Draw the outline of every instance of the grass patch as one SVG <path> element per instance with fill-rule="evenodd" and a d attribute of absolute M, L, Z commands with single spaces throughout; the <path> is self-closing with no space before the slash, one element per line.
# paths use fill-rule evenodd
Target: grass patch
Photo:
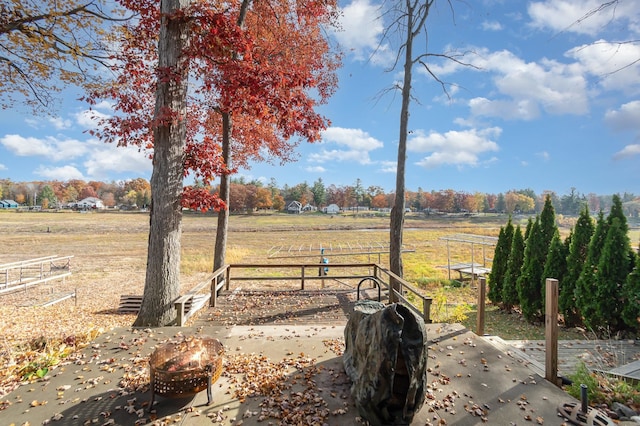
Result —
<path fill-rule="evenodd" d="M 569 377 L 573 382 L 565 389 L 570 395 L 579 400 L 581 399 L 581 384 L 587 385 L 587 394 L 590 405 L 606 404 L 610 406 L 615 402 L 636 407 L 640 406 L 640 384 L 628 382 L 617 378 L 591 372 L 584 363 L 580 363 L 575 373 Z"/>
<path fill-rule="evenodd" d="M 487 305 L 485 311 L 485 334 L 498 336 L 505 340 L 545 340 L 545 330 L 544 325 L 531 324 L 524 320 L 520 314 L 506 312 L 494 305 Z M 585 335 L 578 331 L 561 327 L 558 334 L 560 340 L 584 339 Z M 470 311 L 467 319 L 459 322 L 470 330 L 475 331 L 477 318 L 477 306 Z"/>

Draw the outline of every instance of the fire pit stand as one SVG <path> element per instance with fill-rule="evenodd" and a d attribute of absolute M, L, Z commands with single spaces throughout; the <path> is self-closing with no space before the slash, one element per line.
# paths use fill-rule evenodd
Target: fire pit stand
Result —
<path fill-rule="evenodd" d="M 207 388 L 207 405 L 212 404 L 212 384 L 216 382 L 222 373 L 222 366 L 224 347 L 218 340 L 208 337 L 186 337 L 177 341 L 164 343 L 156 348 L 150 357 L 150 387 L 152 394 L 149 409 L 153 407 L 156 394 L 170 398 L 180 398 L 192 396 Z"/>

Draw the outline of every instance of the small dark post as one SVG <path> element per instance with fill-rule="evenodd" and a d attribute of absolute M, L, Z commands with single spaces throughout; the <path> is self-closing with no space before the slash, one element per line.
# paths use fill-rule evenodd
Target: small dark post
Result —
<path fill-rule="evenodd" d="M 588 412 L 588 389 L 587 385 L 583 384 L 580 385 L 581 395 L 581 410 L 584 415 Z"/>
<path fill-rule="evenodd" d="M 484 336 L 485 322 L 485 311 L 486 289 L 486 277 L 480 277 L 479 282 L 478 292 L 477 323 L 477 327 L 476 334 L 480 336 Z"/>
<path fill-rule="evenodd" d="M 558 386 L 558 308 L 558 279 L 547 278 L 545 292 L 545 379 L 557 386 Z"/>

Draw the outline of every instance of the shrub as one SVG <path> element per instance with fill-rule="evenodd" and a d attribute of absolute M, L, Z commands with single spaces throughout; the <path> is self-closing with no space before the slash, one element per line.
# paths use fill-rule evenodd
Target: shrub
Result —
<path fill-rule="evenodd" d="M 502 302 L 502 288 L 508 265 L 508 261 L 511 250 L 511 246 L 513 238 L 514 228 L 512 224 L 511 218 L 510 216 L 506 227 L 500 229 L 499 235 L 494 254 L 491 272 L 489 274 L 489 286 L 488 297 L 493 303 L 497 304 Z"/>

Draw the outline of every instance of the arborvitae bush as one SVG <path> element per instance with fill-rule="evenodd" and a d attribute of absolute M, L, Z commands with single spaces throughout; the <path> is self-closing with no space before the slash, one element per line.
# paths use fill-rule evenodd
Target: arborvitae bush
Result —
<path fill-rule="evenodd" d="M 546 195 L 545 201 L 543 209 L 540 215 L 540 224 L 539 231 L 541 235 L 542 243 L 548 252 L 552 240 L 554 236 L 558 229 L 556 224 L 555 213 L 551 200 L 550 195 Z"/>
<path fill-rule="evenodd" d="M 494 254 L 491 271 L 489 275 L 489 286 L 488 297 L 493 303 L 498 304 L 502 302 L 502 292 L 504 277 L 506 273 L 513 235 L 514 229 L 511 219 L 510 217 L 505 228 L 501 227 Z"/>
<path fill-rule="evenodd" d="M 634 254 L 635 264 L 635 268 L 628 276 L 624 284 L 622 292 L 624 299 L 622 315 L 625 323 L 629 328 L 637 333 L 640 332 L 640 256 Z"/>
<path fill-rule="evenodd" d="M 595 305 L 595 317 L 597 326 L 606 327 L 613 331 L 623 330 L 625 325 L 622 317 L 623 301 L 622 289 L 625 282 L 632 269 L 632 262 L 629 237 L 625 231 L 626 223 L 622 224 L 618 217 L 614 217 L 611 221 L 596 273 L 596 294 L 592 301 Z"/>
<path fill-rule="evenodd" d="M 581 324 L 582 322 L 575 298 L 575 289 L 586 259 L 590 240 L 594 231 L 594 225 L 587 206 L 585 206 L 580 215 L 573 229 L 567 259 L 567 271 L 559 287 L 559 311 L 563 314 L 565 326 L 569 327 L 573 327 Z"/>
<path fill-rule="evenodd" d="M 626 218 L 624 214 L 623 209 L 622 202 L 618 194 L 614 194 L 612 198 L 612 204 L 610 212 L 607 218 L 608 225 L 611 225 L 614 219 L 618 218 L 620 222 L 621 231 L 626 234 L 627 234 L 629 230 Z"/>
<path fill-rule="evenodd" d="M 510 253 L 508 259 L 507 268 L 503 282 L 502 291 L 502 301 L 505 309 L 510 310 L 519 303 L 517 288 L 516 283 L 520 275 L 521 269 L 523 263 L 525 246 L 524 240 L 520 226 L 518 225 L 514 230 Z"/>
<path fill-rule="evenodd" d="M 620 331 L 626 327 L 622 317 L 624 298 L 622 288 L 632 270 L 634 261 L 630 241 L 628 235 L 628 226 L 622 210 L 622 203 L 619 195 L 614 195 L 612 207 L 609 215 L 605 222 L 602 212 L 599 216 L 598 223 L 590 244 L 585 266 L 578 282 L 576 293 L 580 295 L 578 305 L 582 313 L 584 322 L 587 326 L 595 330 L 606 328 L 610 331 Z"/>
<path fill-rule="evenodd" d="M 602 210 L 598 215 L 598 217 L 594 232 L 590 240 L 586 259 L 579 278 L 576 284 L 575 294 L 576 304 L 585 325 L 592 328 L 596 325 L 594 321 L 596 313 L 593 298 L 595 297 L 597 284 L 596 277 L 597 268 L 608 230 L 609 225 L 604 216 Z"/>
<path fill-rule="evenodd" d="M 531 230 L 533 225 L 533 221 L 531 217 L 529 217 L 527 223 L 524 234 L 524 240 L 526 244 L 526 242 L 530 235 Z"/>
<path fill-rule="evenodd" d="M 543 235 L 540 231 L 540 220 L 537 216 L 525 245 L 524 260 L 521 273 L 516 283 L 518 291 L 519 303 L 522 313 L 527 321 L 532 322 L 540 320 L 542 315 L 541 290 L 541 281 L 548 248 L 544 244 Z"/>
<path fill-rule="evenodd" d="M 557 279 L 559 282 L 558 286 L 561 287 L 567 268 L 567 247 L 562 241 L 557 230 L 556 231 L 550 245 L 541 280 L 541 289 L 542 311 L 544 314 L 545 310 L 546 286 L 546 278 L 552 278 Z"/>

